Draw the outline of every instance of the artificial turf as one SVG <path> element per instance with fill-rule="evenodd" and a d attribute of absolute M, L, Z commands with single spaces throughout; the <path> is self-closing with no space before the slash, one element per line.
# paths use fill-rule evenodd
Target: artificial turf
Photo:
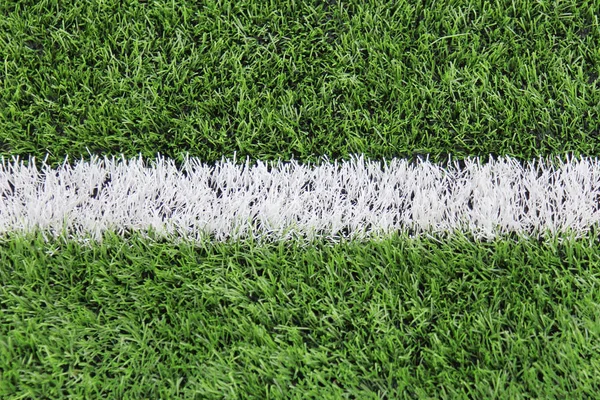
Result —
<path fill-rule="evenodd" d="M 212 243 L 196 246 L 109 235 L 102 246 L 11 235 L 0 243 L 0 397 L 5 398 L 466 398 L 593 398 L 600 390 L 600 254 L 595 230 L 586 239 L 558 242 L 503 238 L 486 244 L 464 237 L 411 239 L 399 236 L 363 243 L 315 243 L 308 247 L 286 242 L 258 246 L 249 242 Z M 51 166 L 92 154 L 154 157 L 159 153 L 181 162 L 185 153 L 210 163 L 233 155 L 254 160 L 344 158 L 355 152 L 374 159 L 428 155 L 433 162 L 475 155 L 508 155 L 524 160 L 551 154 L 600 155 L 600 7 L 596 1 L 393 1 L 202 1 L 0 1 L 0 142 L 0 155 L 45 158 Z"/>
<path fill-rule="evenodd" d="M 571 153 L 597 157 L 600 128 L 600 4 L 596 1 L 402 1 L 149 1 L 145 2 L 93 1 L 1 1 L 0 52 L 2 83 L 0 95 L 0 155 L 45 158 L 55 166 L 68 154 L 75 159 L 96 154 L 154 157 L 158 153 L 182 161 L 185 152 L 211 163 L 236 152 L 239 158 L 317 160 L 324 155 L 339 159 L 354 153 L 377 159 L 428 154 L 435 163 L 450 153 L 455 160 L 471 155 L 510 155 L 525 160 L 542 155 Z"/>
<path fill-rule="evenodd" d="M 504 239 L 478 244 L 467 238 L 411 240 L 397 236 L 362 244 L 351 242 L 333 245 L 324 242 L 301 248 L 284 242 L 258 246 L 243 242 L 203 245 L 160 243 L 149 245 L 147 239 L 108 235 L 102 246 L 87 246 L 64 240 L 43 241 L 41 236 L 9 241 L 0 250 L 2 289 L 0 391 L 21 398 L 57 398 L 68 395 L 80 398 L 282 398 L 593 398 L 600 390 L 600 258 L 596 241 L 536 242 Z"/>

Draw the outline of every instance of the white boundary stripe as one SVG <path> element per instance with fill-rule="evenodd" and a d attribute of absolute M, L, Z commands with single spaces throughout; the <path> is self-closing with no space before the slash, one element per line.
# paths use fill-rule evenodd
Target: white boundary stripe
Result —
<path fill-rule="evenodd" d="M 499 234 L 514 232 L 527 235 L 566 232 L 585 233 L 600 220 L 600 167 L 597 159 L 570 159 L 553 163 L 541 159 L 523 165 L 514 159 L 506 157 L 483 164 L 477 159 L 467 159 L 460 168 L 456 162 L 446 167 L 425 161 L 413 163 L 400 159 L 377 163 L 356 155 L 350 161 L 330 162 L 325 159 L 318 165 L 303 165 L 294 161 L 273 163 L 239 164 L 233 159 L 209 165 L 188 157 L 180 170 L 172 160 L 159 157 L 147 166 L 141 158 L 128 160 L 94 156 L 91 161 L 81 161 L 72 166 L 67 161 L 57 169 L 51 169 L 45 163 L 40 172 L 31 158 L 28 166 L 16 159 L 0 166 L 0 235 L 39 229 L 58 235 L 68 231 L 74 238 L 87 234 L 99 241 L 104 231 L 153 230 L 158 233 L 202 240 L 208 235 L 217 241 L 252 237 L 257 239 L 324 238 L 335 240 L 342 238 L 363 239 L 395 231 L 413 232 L 411 234 L 449 232 L 455 230 L 467 231 L 479 238 L 493 238 Z"/>

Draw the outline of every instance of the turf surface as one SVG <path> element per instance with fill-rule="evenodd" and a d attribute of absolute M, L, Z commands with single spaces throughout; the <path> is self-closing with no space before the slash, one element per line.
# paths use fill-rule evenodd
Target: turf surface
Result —
<path fill-rule="evenodd" d="M 596 232 L 585 239 L 560 243 L 508 238 L 483 244 L 467 238 L 410 240 L 401 236 L 364 244 L 318 244 L 300 248 L 288 243 L 259 246 L 245 242 L 196 246 L 117 237 L 89 248 L 67 241 L 44 242 L 39 238 L 10 236 L 0 244 L 0 398 L 413 398 L 589 398 L 600 391 L 600 256 Z M 373 1 L 207 2 L 141 1 L 124 4 L 116 1 L 45 1 L 0 1 L 0 81 L 0 155 L 45 158 L 51 166 L 91 154 L 155 157 L 158 152 L 181 162 L 185 153 L 212 162 L 237 153 L 238 158 L 317 160 L 323 155 L 342 160 L 354 152 L 374 159 L 428 155 L 433 162 L 475 155 L 508 155 L 521 159 L 568 153 L 589 156 L 600 155 L 600 7 L 596 1 L 454 1 L 418 3 Z"/>
<path fill-rule="evenodd" d="M 225 1 L 179 1 L 123 2 L 115 1 L 3 1 L 0 5 L 0 51 L 3 78 L 0 96 L 0 155 L 47 156 L 56 166 L 67 154 L 74 158 L 98 154 L 154 157 L 157 152 L 181 161 L 184 151 L 210 162 L 238 153 L 238 158 L 315 160 L 324 155 L 342 159 L 355 152 L 377 159 L 428 154 L 436 162 L 449 153 L 456 159 L 470 155 L 506 154 L 525 159 L 568 152 L 597 157 L 600 128 L 600 5 L 595 1 L 455 1 L 411 3 L 403 1 L 295 1 L 291 2 Z"/>
<path fill-rule="evenodd" d="M 444 241 L 431 239 L 416 241 L 398 237 L 366 244 L 319 244 L 301 249 L 285 243 L 257 247 L 247 243 L 174 246 L 169 243 L 149 245 L 145 239 L 108 236 L 101 248 L 81 246 L 69 241 L 42 242 L 40 237 L 10 241 L 0 251 L 3 306 L 0 391 L 33 398 L 57 398 L 67 394 L 81 398 L 261 397 L 368 398 L 436 397 L 459 398 L 589 398 L 599 391 L 600 317 L 600 259 L 595 242 L 536 243 L 506 239 L 483 244 L 459 237 Z"/>

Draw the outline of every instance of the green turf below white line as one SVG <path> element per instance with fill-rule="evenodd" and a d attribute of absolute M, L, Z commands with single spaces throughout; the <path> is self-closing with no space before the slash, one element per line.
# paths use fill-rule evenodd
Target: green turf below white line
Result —
<path fill-rule="evenodd" d="M 587 232 L 600 221 L 600 166 L 597 159 L 538 159 L 525 164 L 507 156 L 484 164 L 477 157 L 440 166 L 424 160 L 414 163 L 401 159 L 373 161 L 357 155 L 348 161 L 329 161 L 325 158 L 317 165 L 304 165 L 293 161 L 272 163 L 226 160 L 210 165 L 188 156 L 178 169 L 173 161 L 160 156 L 150 162 L 144 162 L 141 157 L 132 159 L 93 156 L 90 161 L 66 162 L 55 170 L 44 164 L 38 169 L 33 158 L 27 163 L 15 158 L 10 162 L 3 159 L 0 168 L 0 234 L 27 233 L 39 230 L 57 235 L 68 233 L 72 237 L 91 237 L 100 241 L 104 231 L 152 231 L 164 236 L 196 240 L 261 239 L 275 240 L 323 238 L 334 241 L 342 239 L 362 240 L 395 232 L 407 232 L 411 235 L 460 231 L 484 240 L 512 232 L 526 236 L 571 233 L 578 235 Z"/>

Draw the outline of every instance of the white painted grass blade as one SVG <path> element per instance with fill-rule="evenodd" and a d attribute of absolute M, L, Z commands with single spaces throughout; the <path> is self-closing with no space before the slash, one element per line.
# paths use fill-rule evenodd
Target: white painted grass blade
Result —
<path fill-rule="evenodd" d="M 363 240 L 393 232 L 408 232 L 412 235 L 461 231 L 486 240 L 512 231 L 526 236 L 572 232 L 578 235 L 588 232 L 600 220 L 600 169 L 597 159 L 538 160 L 523 165 L 514 159 L 506 157 L 483 164 L 476 158 L 466 159 L 462 168 L 456 163 L 445 167 L 425 161 L 413 163 L 401 159 L 379 162 L 366 160 L 361 156 L 354 156 L 350 161 L 330 162 L 325 158 L 317 165 L 303 165 L 294 161 L 270 163 L 240 164 L 233 160 L 225 160 L 210 166 L 188 156 L 181 170 L 173 162 L 160 156 L 147 166 L 142 159 L 99 159 L 95 156 L 89 161 L 80 161 L 71 166 L 67 161 L 56 170 L 45 165 L 38 171 L 34 158 L 26 165 L 17 158 L 8 163 L 3 159 L 0 169 L 0 235 L 39 230 L 57 235 L 68 233 L 73 238 L 88 236 L 101 242 L 103 232 L 110 230 L 120 233 L 133 230 L 142 232 L 151 230 L 166 237 L 218 241 L 247 238 L 276 240 L 325 238 L 334 241 L 342 239 Z"/>

